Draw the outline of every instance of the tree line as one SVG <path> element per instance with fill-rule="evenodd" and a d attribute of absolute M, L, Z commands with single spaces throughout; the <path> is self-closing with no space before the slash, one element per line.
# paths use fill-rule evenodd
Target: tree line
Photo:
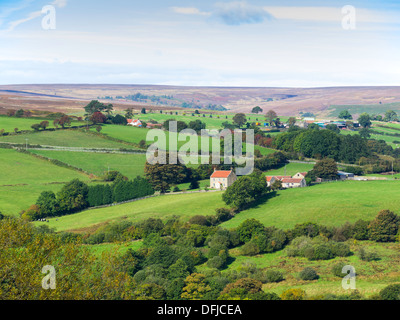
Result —
<path fill-rule="evenodd" d="M 91 207 L 111 204 L 140 198 L 154 194 L 154 190 L 147 180 L 141 177 L 138 177 L 131 181 L 124 178 L 119 178 L 109 185 L 100 184 L 95 186 L 89 186 L 85 183 L 77 179 L 65 184 L 61 190 L 56 194 L 51 191 L 44 191 L 38 198 L 35 204 L 31 206 L 28 210 L 22 212 L 21 217 L 27 220 L 32 221 L 45 218 L 61 216 L 75 213 Z"/>

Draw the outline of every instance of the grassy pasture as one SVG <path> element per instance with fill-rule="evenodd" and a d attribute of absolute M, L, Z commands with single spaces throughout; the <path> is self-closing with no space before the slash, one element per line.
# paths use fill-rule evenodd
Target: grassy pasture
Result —
<path fill-rule="evenodd" d="M 128 219 L 134 221 L 144 220 L 148 218 L 159 218 L 164 219 L 176 215 L 184 219 L 188 219 L 195 215 L 204 215 L 215 214 L 215 209 L 225 206 L 221 198 L 221 192 L 209 192 L 207 193 L 183 194 L 160 196 L 117 206 L 91 210 L 84 211 L 73 215 L 65 216 L 57 219 L 51 219 L 48 225 L 55 228 L 58 231 L 73 230 L 87 228 L 99 224 L 122 219 Z"/>
<path fill-rule="evenodd" d="M 188 124 L 192 121 L 199 120 L 206 124 L 206 129 L 221 129 L 224 122 L 232 123 L 235 114 L 227 114 L 225 113 L 213 114 L 211 119 L 209 114 L 205 114 L 205 118 L 203 115 L 204 114 L 192 116 L 192 111 L 188 110 L 182 112 L 178 112 L 178 116 L 174 111 L 173 115 L 169 114 L 152 113 L 136 115 L 135 117 L 145 122 L 149 122 L 150 120 L 154 120 L 160 123 L 162 123 L 170 119 L 174 119 L 178 121 L 182 121 Z M 263 124 L 265 123 L 265 114 L 246 114 L 247 121 L 251 123 L 256 122 Z M 287 121 L 287 117 L 281 117 L 281 121 Z M 182 114 L 186 113 L 186 115 Z"/>
<path fill-rule="evenodd" d="M 376 294 L 382 289 L 388 285 L 399 281 L 400 271 L 398 267 L 400 260 L 398 253 L 398 245 L 392 244 L 375 243 L 367 241 L 357 242 L 356 244 L 350 240 L 348 243 L 353 253 L 357 253 L 360 247 L 364 247 L 368 250 L 376 252 L 381 259 L 374 262 L 364 262 L 355 255 L 344 258 L 337 258 L 325 261 L 310 261 L 305 258 L 296 258 L 288 257 L 285 250 L 269 254 L 264 254 L 251 257 L 241 256 L 239 249 L 233 249 L 229 252 L 235 259 L 227 270 L 239 270 L 244 263 L 253 263 L 259 268 L 266 270 L 279 270 L 284 275 L 284 281 L 277 283 L 270 283 L 264 284 L 263 289 L 268 292 L 274 292 L 280 295 L 283 291 L 293 288 L 299 288 L 306 291 L 308 297 L 326 294 L 330 293 L 340 295 L 349 293 L 342 288 L 342 278 L 337 277 L 332 274 L 332 267 L 339 262 L 343 262 L 354 267 L 357 273 L 356 284 L 357 289 L 362 295 L 369 296 Z M 311 267 L 316 270 L 320 278 L 313 281 L 303 281 L 298 278 L 299 272 L 306 267 Z"/>
<path fill-rule="evenodd" d="M 97 148 L 113 148 L 117 149 L 121 148 L 130 149 L 136 149 L 129 145 L 104 139 L 100 137 L 77 130 L 58 130 L 60 131 L 48 132 L 41 132 L 29 134 L 21 134 L 17 135 L 0 137 L 0 142 L 4 142 L 21 144 L 25 144 L 28 138 L 28 144 L 33 145 L 43 145 L 67 147 Z"/>
<path fill-rule="evenodd" d="M 128 126 L 108 125 L 104 125 L 103 128 L 102 133 L 110 137 L 132 143 L 138 144 L 141 140 L 147 141 L 147 136 L 151 129 L 137 128 Z M 260 151 L 262 155 L 267 155 L 276 152 L 275 150 L 265 148 L 258 146 L 254 146 L 254 149 Z M 190 141 L 189 138 L 190 136 L 186 135 L 187 139 L 186 141 L 178 141 L 177 144 L 178 149 Z M 170 134 L 166 131 L 166 136 L 167 150 L 170 150 Z M 213 138 L 209 138 L 209 151 L 212 151 L 213 140 L 218 144 L 220 143 Z M 197 144 L 198 142 L 198 148 L 202 150 L 208 150 L 201 147 L 201 137 L 198 137 Z M 245 144 L 243 150 L 247 150 Z M 151 142 L 148 143 L 151 144 Z"/>
<path fill-rule="evenodd" d="M 387 110 L 389 110 L 400 111 L 400 102 L 395 102 L 393 103 L 381 104 L 359 105 L 334 105 L 330 106 L 329 110 L 331 110 L 330 116 L 337 117 L 340 113 L 340 112 L 344 110 L 348 110 L 351 114 L 360 114 L 365 112 L 369 114 L 380 114 L 384 115 Z"/>
<path fill-rule="evenodd" d="M 34 118 L 20 118 L 4 116 L 0 116 L 0 130 L 3 129 L 7 132 L 14 132 L 14 129 L 17 128 L 21 131 L 28 131 L 28 130 L 32 131 L 34 130 L 30 127 L 34 124 L 37 124 L 43 121 L 48 121 L 49 123 L 49 128 L 55 128 L 54 124 L 53 123 L 54 119 Z M 77 126 L 86 124 L 84 123 L 86 122 L 73 121 L 71 123 L 72 126 Z"/>
<path fill-rule="evenodd" d="M 26 154 L 20 153 L 14 150 L 0 149 L 0 211 L 6 214 L 15 215 L 24 209 L 35 203 L 37 198 L 42 191 L 51 190 L 56 192 L 61 188 L 63 183 L 77 178 L 84 181 L 89 181 L 89 178 L 85 175 L 76 171 L 56 166 L 47 161 L 41 160 Z"/>
<path fill-rule="evenodd" d="M 371 139 L 378 140 L 382 140 L 386 142 L 386 143 L 394 148 L 398 148 L 400 146 L 397 144 L 393 143 L 393 141 L 400 141 L 400 137 L 390 136 L 385 135 L 371 134 L 370 140 Z M 345 135 L 355 135 L 360 134 L 356 131 L 350 131 L 344 130 L 340 132 Z M 375 127 L 373 127 L 373 130 L 380 131 L 382 131 L 381 128 Z"/>
<path fill-rule="evenodd" d="M 400 199 L 397 195 L 400 188 L 400 181 L 371 181 L 367 182 L 355 181 L 328 183 L 306 188 L 282 190 L 274 197 L 248 210 L 243 211 L 221 226 L 228 228 L 234 228 L 247 219 L 254 218 L 259 220 L 267 226 L 274 226 L 284 229 L 293 228 L 296 224 L 310 221 L 326 225 L 340 225 L 348 221 L 353 223 L 359 219 L 369 220 L 374 218 L 380 210 L 387 209 L 397 212 L 400 205 Z M 165 218 L 172 215 L 178 215 L 186 219 L 194 215 L 213 215 L 216 208 L 226 206 L 222 200 L 220 192 L 210 192 L 208 193 L 182 194 L 152 198 L 128 204 L 107 208 L 86 211 L 73 215 L 60 218 L 58 222 L 52 220 L 50 225 L 60 231 L 65 230 L 85 228 L 112 220 L 117 220 L 123 217 L 136 221 L 150 217 L 156 217 Z"/>
<path fill-rule="evenodd" d="M 109 169 L 118 171 L 130 179 L 134 179 L 135 177 L 144 175 L 144 168 L 146 161 L 146 154 L 114 154 L 98 153 L 78 152 L 60 151 L 38 150 L 33 151 L 33 153 L 44 156 L 51 159 L 56 159 L 69 164 L 75 167 L 80 168 L 87 172 L 100 176 Z"/>
<path fill-rule="evenodd" d="M 288 163 L 286 167 L 286 175 L 291 176 L 292 176 L 298 173 L 304 172 L 308 172 L 312 170 L 314 166 L 314 164 L 296 163 Z M 276 175 L 280 176 L 285 175 L 285 167 L 284 167 L 274 170 L 267 171 L 265 174 L 267 176 L 271 176 Z"/>
<path fill-rule="evenodd" d="M 284 229 L 292 228 L 298 223 L 310 221 L 326 225 L 340 225 L 348 221 L 353 223 L 359 219 L 369 220 L 374 218 L 380 210 L 387 209 L 392 210 L 397 213 L 400 206 L 400 199 L 397 194 L 400 189 L 400 181 L 346 181 L 342 182 L 332 182 L 305 188 L 293 189 L 278 191 L 277 196 L 269 199 L 266 203 L 262 203 L 248 210 L 242 212 L 237 215 L 231 220 L 222 225 L 228 228 L 236 227 L 245 220 L 250 218 L 254 218 L 259 220 L 267 226 L 274 226 Z"/>

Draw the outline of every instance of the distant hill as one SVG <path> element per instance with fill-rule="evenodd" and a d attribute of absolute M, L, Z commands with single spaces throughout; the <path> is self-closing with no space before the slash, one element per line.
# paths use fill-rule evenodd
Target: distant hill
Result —
<path fill-rule="evenodd" d="M 27 108 L 57 111 L 74 112 L 78 111 L 90 100 L 97 99 L 112 103 L 118 108 L 151 106 L 152 109 L 177 109 L 183 106 L 195 107 L 219 111 L 226 109 L 232 112 L 250 112 L 254 106 L 260 106 L 265 112 L 272 109 L 282 116 L 298 115 L 302 112 L 311 112 L 320 116 L 335 116 L 346 107 L 355 113 L 367 111 L 371 113 L 383 113 L 390 108 L 400 112 L 400 87 L 339 87 L 317 88 L 268 88 L 234 87 L 195 87 L 144 85 L 112 85 L 104 84 L 100 85 L 80 84 L 46 84 L 42 85 L 12 85 L 0 86 L 0 112 L 10 108 Z M 132 101 L 133 94 L 144 98 Z"/>

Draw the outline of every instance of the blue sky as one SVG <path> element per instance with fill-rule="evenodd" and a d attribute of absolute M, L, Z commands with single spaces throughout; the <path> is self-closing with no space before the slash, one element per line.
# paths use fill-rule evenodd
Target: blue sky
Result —
<path fill-rule="evenodd" d="M 0 84 L 60 83 L 160 84 L 169 85 L 307 87 L 376 85 L 400 85 L 400 1 L 311 1 L 287 0 L 273 1 L 251 0 L 245 1 L 177 0 L 137 1 L 115 0 L 111 1 L 75 0 L 0 0 Z M 52 5 L 56 11 L 56 30 L 46 30 L 42 29 L 42 19 L 46 16 L 41 12 L 44 5 Z M 341 20 L 346 16 L 341 10 L 346 5 L 352 5 L 356 11 L 356 29 L 344 30 Z"/>

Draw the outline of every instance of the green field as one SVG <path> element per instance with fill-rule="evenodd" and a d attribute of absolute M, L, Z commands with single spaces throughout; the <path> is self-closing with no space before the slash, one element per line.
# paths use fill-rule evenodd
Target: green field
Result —
<path fill-rule="evenodd" d="M 141 140 L 147 141 L 147 136 L 151 129 L 137 128 L 129 126 L 108 125 L 104 125 L 101 133 L 113 138 L 125 141 L 132 143 L 139 144 Z M 255 146 L 254 149 L 260 151 L 262 155 L 267 155 L 276 152 L 275 150 L 264 148 L 259 146 Z M 190 136 L 186 135 L 188 137 L 187 141 L 178 141 L 177 144 L 178 149 L 180 148 L 188 142 Z M 167 150 L 171 150 L 169 145 L 170 137 L 169 133 L 165 131 L 166 135 Z M 216 140 L 212 138 L 209 138 L 209 151 L 212 151 L 213 140 Z M 198 137 L 198 149 L 203 150 L 208 150 L 201 147 L 201 137 Z M 219 145 L 219 140 L 215 142 Z M 246 147 L 244 146 L 243 150 L 245 151 Z M 151 144 L 154 142 L 150 142 L 147 144 Z"/>
<path fill-rule="evenodd" d="M 306 222 L 310 221 L 325 225 L 333 225 L 338 226 L 348 221 L 353 223 L 359 219 L 373 219 L 381 210 L 388 209 L 397 213 L 400 206 L 400 198 L 397 196 L 400 189 L 400 181 L 346 181 L 342 182 L 332 182 L 305 188 L 291 189 L 283 190 L 278 192 L 276 197 L 271 198 L 267 202 L 240 213 L 231 220 L 222 225 L 228 228 L 236 227 L 245 220 L 250 218 L 254 218 L 259 220 L 267 226 L 275 226 L 279 228 L 286 229 L 292 228 L 298 223 Z"/>
<path fill-rule="evenodd" d="M 274 226 L 284 229 L 293 228 L 296 224 L 310 221 L 325 225 L 338 226 L 348 221 L 353 223 L 359 219 L 373 219 L 380 210 L 387 209 L 397 212 L 400 205 L 400 199 L 397 195 L 400 188 L 400 181 L 371 181 L 367 182 L 354 181 L 328 183 L 305 188 L 283 190 L 278 192 L 277 196 L 248 210 L 241 212 L 231 220 L 222 225 L 230 229 L 236 227 L 246 219 L 254 218 L 259 220 L 267 226 Z M 111 220 L 116 220 L 125 217 L 136 221 L 150 217 L 159 217 L 163 218 L 173 215 L 181 216 L 185 219 L 194 215 L 214 215 L 215 209 L 226 206 L 222 201 L 220 192 L 203 193 L 172 195 L 152 198 L 128 204 L 107 208 L 86 211 L 73 215 L 60 218 L 57 222 L 53 219 L 50 225 L 60 231 L 64 230 L 85 228 Z"/>
<path fill-rule="evenodd" d="M 312 170 L 314 166 L 314 164 L 299 163 L 290 163 L 286 165 L 286 168 L 284 167 L 274 170 L 267 171 L 265 174 L 267 176 L 272 176 L 276 175 L 278 176 L 282 176 L 286 174 L 288 176 L 292 176 L 298 173 L 308 172 Z"/>
<path fill-rule="evenodd" d="M 111 221 L 115 221 L 126 218 L 132 221 L 138 221 L 150 218 L 159 218 L 164 219 L 176 215 L 188 220 L 191 216 L 198 215 L 211 215 L 215 214 L 215 209 L 225 206 L 221 198 L 221 192 L 203 192 L 205 193 L 186 194 L 168 195 L 151 198 L 126 204 L 110 207 L 84 211 L 80 213 L 50 220 L 49 227 L 54 227 L 58 231 L 73 230 L 87 228 L 99 224 Z"/>
<path fill-rule="evenodd" d="M 81 180 L 88 181 L 88 176 L 73 170 L 59 167 L 52 164 L 47 161 L 41 160 L 29 155 L 20 153 L 14 150 L 4 149 L 0 149 L 0 195 L 0 211 L 6 214 L 17 215 L 21 210 L 25 209 L 34 203 L 41 192 L 48 190 L 58 191 L 63 186 L 61 184 L 77 178 Z"/>
<path fill-rule="evenodd" d="M 400 146 L 392 141 L 400 141 L 400 137 L 391 136 L 375 134 L 371 134 L 371 135 L 370 139 L 381 140 L 385 141 L 386 143 L 394 148 L 398 148 Z M 340 132 L 345 135 L 355 135 L 359 134 L 358 131 L 352 131 L 344 130 Z M 373 130 L 380 131 L 382 131 L 381 128 L 375 127 L 373 127 Z"/>
<path fill-rule="evenodd" d="M 393 102 L 395 103 L 382 104 L 360 105 L 333 105 L 329 107 L 330 112 L 330 116 L 334 117 L 338 117 L 341 111 L 346 110 L 347 110 L 352 114 L 360 114 L 365 112 L 369 114 L 381 114 L 383 115 L 388 110 L 400 111 L 400 102 Z"/>
<path fill-rule="evenodd" d="M 4 116 L 0 116 L 0 130 L 3 129 L 7 132 L 14 132 L 15 127 L 16 129 L 17 127 L 19 131 L 32 131 L 34 130 L 30 127 L 34 124 L 38 124 L 42 122 L 43 121 L 48 121 L 49 123 L 49 127 L 47 128 L 55 128 L 54 124 L 53 123 L 54 119 L 34 118 L 20 118 Z M 78 126 L 85 125 L 85 122 L 72 121 L 70 126 Z"/>
<path fill-rule="evenodd" d="M 247 263 L 251 263 L 264 270 L 279 270 L 284 275 L 284 281 L 277 283 L 268 283 L 263 286 L 263 289 L 268 292 L 274 292 L 280 295 L 283 291 L 293 288 L 300 288 L 306 291 L 308 297 L 329 294 L 343 295 L 350 293 L 342 288 L 342 279 L 333 275 L 331 270 L 333 266 L 339 262 L 343 262 L 354 267 L 357 273 L 356 284 L 357 290 L 363 295 L 367 297 L 377 293 L 388 285 L 399 281 L 399 270 L 398 266 L 400 259 L 398 252 L 398 245 L 394 244 L 382 244 L 365 241 L 359 242 L 355 245 L 352 241 L 348 241 L 352 252 L 356 253 L 361 245 L 362 246 L 377 253 L 381 260 L 370 262 L 364 262 L 355 255 L 345 258 L 338 258 L 322 261 L 310 261 L 305 258 L 296 258 L 288 257 L 285 250 L 269 254 L 264 254 L 253 257 L 241 256 L 238 249 L 234 249 L 229 252 L 235 260 L 224 273 L 230 270 L 239 270 Z M 320 278 L 313 281 L 303 281 L 298 278 L 298 274 L 304 267 L 311 267 L 316 270 Z"/>
<path fill-rule="evenodd" d="M 190 110 L 185 110 L 183 111 L 179 111 L 177 116 L 175 112 L 171 115 L 172 114 L 162 113 L 164 114 L 156 113 L 151 113 L 135 115 L 134 118 L 140 120 L 144 122 L 148 122 L 151 120 L 157 121 L 159 123 L 163 123 L 169 119 L 173 119 L 177 121 L 182 121 L 188 124 L 192 121 L 199 120 L 206 124 L 206 129 L 223 129 L 222 123 L 227 122 L 232 123 L 235 114 L 225 113 L 219 112 L 221 113 L 212 114 L 212 118 L 210 118 L 210 114 L 205 114 L 205 118 L 203 115 L 204 114 L 191 116 L 194 111 Z M 263 126 L 265 122 L 265 114 L 246 114 L 247 121 L 251 123 L 259 123 Z M 279 117 L 283 122 L 287 121 L 288 117 Z"/>
<path fill-rule="evenodd" d="M 146 161 L 146 154 L 114 154 L 100 153 L 78 152 L 59 151 L 35 150 L 33 153 L 52 159 L 56 159 L 80 169 L 98 176 L 102 175 L 109 170 L 115 170 L 120 172 L 127 177 L 131 179 L 144 175 L 144 168 Z"/>
<path fill-rule="evenodd" d="M 122 143 L 111 141 L 98 136 L 75 130 L 61 130 L 53 132 L 48 131 L 29 134 L 21 134 L 17 135 L 0 137 L 0 143 L 3 142 L 21 144 L 26 144 L 26 142 L 31 145 L 38 145 L 57 146 L 66 147 L 89 148 L 110 148 L 117 149 L 121 148 L 130 149 L 135 149 L 132 146 Z"/>

